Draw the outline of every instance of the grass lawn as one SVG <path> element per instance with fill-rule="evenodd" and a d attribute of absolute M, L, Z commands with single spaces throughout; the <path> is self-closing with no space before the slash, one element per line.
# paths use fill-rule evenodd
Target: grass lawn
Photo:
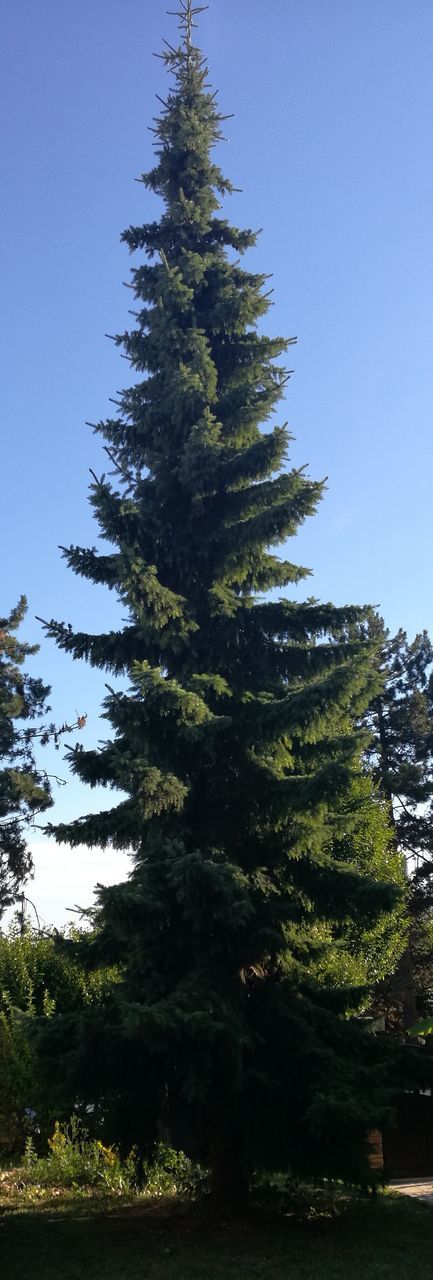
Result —
<path fill-rule="evenodd" d="M 0 1273 L 4 1280 L 136 1280 L 410 1280 L 433 1280 L 433 1209 L 398 1197 L 382 1196 L 375 1202 L 355 1202 L 338 1218 L 318 1218 L 301 1224 L 262 1216 L 236 1225 L 206 1221 L 201 1209 L 168 1206 L 162 1202 L 150 1204 L 110 1201 L 105 1204 L 54 1196 L 39 1205 L 20 1205 L 9 1200 L 0 1201 Z"/>

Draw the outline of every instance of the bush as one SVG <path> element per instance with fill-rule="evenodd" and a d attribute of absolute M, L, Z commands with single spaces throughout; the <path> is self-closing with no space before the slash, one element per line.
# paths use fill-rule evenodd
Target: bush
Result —
<path fill-rule="evenodd" d="M 55 1123 L 54 1131 L 48 1143 L 49 1151 L 45 1158 L 38 1158 L 32 1138 L 28 1138 L 22 1165 L 26 1185 L 69 1188 L 98 1187 L 114 1194 L 125 1194 L 140 1190 L 151 1197 L 177 1194 L 195 1196 L 204 1182 L 204 1172 L 183 1154 L 161 1143 L 156 1147 L 153 1158 L 139 1163 L 137 1149 L 133 1148 L 124 1161 L 114 1146 L 104 1146 L 100 1140 L 91 1136 L 77 1117 L 73 1116 L 68 1124 Z"/>
<path fill-rule="evenodd" d="M 0 936 L 0 992 L 6 992 L 13 1006 L 26 1012 L 30 1003 L 36 1017 L 48 1017 L 56 1013 L 63 1013 L 99 1003 L 116 980 L 116 969 L 101 968 L 89 973 L 81 960 L 81 951 L 85 951 L 89 935 L 76 929 L 56 931 L 49 935 L 41 935 L 28 927 L 24 936 L 16 935 L 12 927 L 8 935 Z"/>
<path fill-rule="evenodd" d="M 76 1116 L 66 1125 L 56 1121 L 53 1134 L 48 1143 L 49 1149 L 47 1157 L 38 1159 L 31 1137 L 27 1140 L 23 1164 L 27 1182 L 44 1186 L 69 1187 L 104 1187 L 110 1192 L 125 1193 L 133 1189 L 136 1182 L 137 1158 L 135 1150 L 122 1162 L 116 1148 L 104 1146 L 100 1140 L 91 1137 Z"/>
<path fill-rule="evenodd" d="M 207 1171 L 200 1166 L 192 1162 L 182 1151 L 178 1151 L 162 1143 L 158 1143 L 151 1160 L 143 1162 L 142 1167 L 143 1190 L 148 1194 L 154 1196 L 161 1196 L 175 1193 L 185 1197 L 196 1198 L 207 1188 Z"/>
<path fill-rule="evenodd" d="M 23 937 L 16 936 L 12 930 L 8 936 L 0 936 L 0 1150 L 21 1155 L 28 1134 L 44 1145 L 56 1115 L 67 1116 L 75 1105 L 76 1097 L 60 1073 L 55 1074 L 44 1061 L 40 1049 L 41 1030 L 50 1023 L 55 1013 L 65 1015 L 97 1005 L 105 999 L 117 977 L 115 969 L 101 968 L 89 974 L 81 960 L 81 955 L 87 944 L 87 936 L 71 929 L 68 935 L 39 936 L 29 929 Z"/>
<path fill-rule="evenodd" d="M 29 1130 L 33 1113 L 36 1073 L 35 1056 L 27 1032 L 25 1015 L 14 1007 L 6 992 L 0 992 L 0 1144 L 6 1153 L 11 1153 L 22 1147 L 25 1135 Z M 30 1003 L 27 1010 L 27 1017 L 32 1015 Z"/>

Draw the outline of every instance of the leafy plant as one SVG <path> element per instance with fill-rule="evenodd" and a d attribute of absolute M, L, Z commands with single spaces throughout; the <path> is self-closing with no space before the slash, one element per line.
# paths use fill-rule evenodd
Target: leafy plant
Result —
<path fill-rule="evenodd" d="M 155 1197 L 177 1194 L 195 1197 L 205 1184 L 206 1173 L 184 1154 L 162 1143 L 158 1143 L 151 1158 L 139 1163 L 137 1148 L 133 1147 L 126 1158 L 122 1159 L 116 1147 L 104 1145 L 99 1138 L 91 1136 L 77 1116 L 72 1116 L 67 1125 L 56 1121 L 52 1135 L 48 1141 L 48 1155 L 43 1158 L 38 1158 L 33 1139 L 27 1138 L 22 1165 L 26 1185 L 80 1189 L 96 1187 L 113 1194 L 125 1194 L 139 1190 L 144 1194 Z"/>
<path fill-rule="evenodd" d="M 131 1190 L 137 1182 L 137 1156 L 134 1148 L 123 1162 L 114 1147 L 104 1145 L 100 1140 L 91 1136 L 77 1117 L 73 1116 L 66 1125 L 56 1121 L 53 1133 L 48 1142 L 48 1155 L 44 1158 L 37 1158 L 32 1140 L 27 1140 L 23 1164 L 28 1182 L 45 1186 L 75 1187 L 82 1186 L 99 1186 L 116 1193 L 123 1193 Z"/>
<path fill-rule="evenodd" d="M 413 1037 L 431 1035 L 433 1032 L 433 1016 L 418 1022 L 409 1029 L 408 1034 Z"/>
<path fill-rule="evenodd" d="M 143 1163 L 143 1189 L 151 1196 L 161 1196 L 175 1193 L 195 1199 L 200 1193 L 206 1190 L 208 1177 L 207 1172 L 203 1167 L 195 1163 L 182 1151 L 178 1151 L 160 1142 L 156 1147 L 152 1159 Z"/>

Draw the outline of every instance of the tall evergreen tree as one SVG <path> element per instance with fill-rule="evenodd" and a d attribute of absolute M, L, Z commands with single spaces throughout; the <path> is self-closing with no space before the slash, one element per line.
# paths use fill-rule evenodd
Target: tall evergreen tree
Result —
<path fill-rule="evenodd" d="M 28 675 L 23 669 L 26 659 L 37 652 L 39 646 L 20 641 L 15 634 L 25 615 L 27 605 L 25 597 L 21 596 L 16 607 L 7 617 L 0 619 L 0 918 L 6 907 L 16 899 L 19 889 L 32 870 L 32 860 L 27 840 L 26 829 L 37 813 L 47 809 L 52 802 L 48 777 L 37 766 L 34 753 L 34 736 L 41 718 L 47 709 L 46 701 L 51 690 L 39 679 Z"/>
<path fill-rule="evenodd" d="M 67 1028 L 67 1054 L 83 1089 L 99 1090 L 129 1140 L 169 1127 L 177 1139 L 199 1146 L 211 1161 L 216 1189 L 236 1196 L 254 1165 L 279 1164 L 362 1177 L 366 1132 L 379 1118 L 385 1100 L 379 1044 L 345 1013 L 357 1006 L 354 991 L 329 989 L 313 975 L 320 923 L 373 922 L 393 902 L 396 889 L 335 852 L 335 839 L 353 820 L 342 799 L 356 767 L 363 736 L 352 725 L 376 689 L 371 647 L 361 636 L 362 610 L 268 595 L 302 581 L 307 572 L 271 549 L 292 537 L 320 500 L 323 485 L 309 479 L 303 469 L 284 469 L 290 437 L 285 426 L 269 424 L 289 377 L 277 362 L 292 341 L 267 336 L 258 325 L 270 306 L 265 275 L 246 270 L 239 260 L 257 236 L 232 226 L 220 211 L 220 199 L 234 190 L 211 155 L 224 122 L 208 84 L 206 63 L 192 40 L 192 0 L 180 0 L 181 43 L 161 55 L 175 82 L 155 126 L 156 160 L 143 185 L 164 200 L 161 218 L 124 232 L 129 251 L 145 254 L 132 271 L 135 327 L 115 338 L 139 379 L 118 395 L 118 416 L 96 425 L 113 465 L 115 479 L 95 478 L 90 498 L 107 550 L 71 547 L 64 552 L 73 571 L 116 591 L 128 616 L 123 630 L 92 636 L 52 620 L 47 631 L 69 653 L 130 682 L 127 691 L 110 688 L 104 706 L 113 735 L 95 751 L 74 748 L 70 764 L 81 780 L 123 792 L 116 806 L 52 829 L 60 842 L 133 849 L 134 869 L 128 882 L 100 890 L 94 957 L 121 965 L 122 980 L 96 1021 Z"/>

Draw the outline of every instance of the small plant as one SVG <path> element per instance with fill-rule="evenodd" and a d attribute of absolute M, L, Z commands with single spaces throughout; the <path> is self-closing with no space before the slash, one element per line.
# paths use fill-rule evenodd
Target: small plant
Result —
<path fill-rule="evenodd" d="M 100 1187 L 117 1194 L 130 1192 L 136 1183 L 137 1165 L 136 1151 L 132 1150 L 126 1160 L 122 1161 L 116 1148 L 104 1145 L 100 1140 L 91 1137 L 78 1118 L 74 1116 L 67 1125 L 56 1121 L 53 1133 L 48 1142 L 49 1151 L 47 1157 L 38 1159 L 30 1139 L 27 1143 L 22 1167 L 27 1176 L 27 1182 L 44 1186 L 69 1187 Z"/>
<path fill-rule="evenodd" d="M 205 1189 L 207 1177 L 207 1171 L 191 1161 L 183 1152 L 174 1149 L 160 1142 L 156 1147 L 152 1159 L 143 1163 L 143 1180 L 145 1193 L 156 1197 L 173 1194 L 178 1194 L 195 1200 Z"/>
<path fill-rule="evenodd" d="M 27 1174 L 31 1174 L 38 1162 L 38 1157 L 35 1148 L 33 1138 L 29 1135 L 26 1140 L 22 1166 L 24 1170 Z"/>

